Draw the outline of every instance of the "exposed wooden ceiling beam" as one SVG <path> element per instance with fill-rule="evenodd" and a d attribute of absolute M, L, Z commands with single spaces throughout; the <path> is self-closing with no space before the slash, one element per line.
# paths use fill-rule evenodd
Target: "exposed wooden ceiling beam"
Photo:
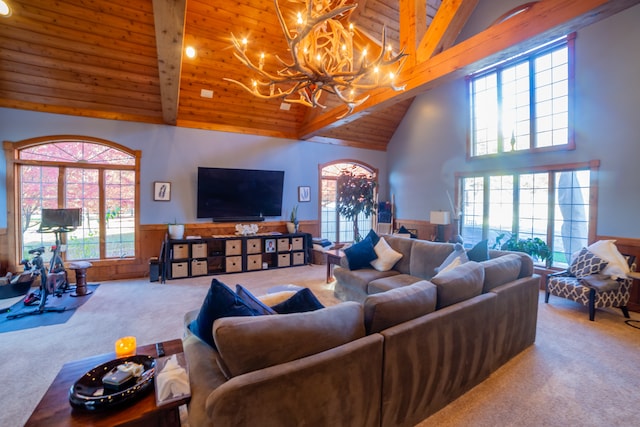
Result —
<path fill-rule="evenodd" d="M 181 69 L 186 11 L 186 0 L 153 0 L 153 4 L 158 64 L 163 120 L 166 124 L 176 125 L 178 113 Z"/>
<path fill-rule="evenodd" d="M 302 126 L 299 139 L 308 139 L 319 134 L 325 129 L 339 126 L 353 121 L 376 110 L 389 107 L 399 101 L 414 97 L 442 83 L 462 77 L 472 71 L 500 60 L 508 58 L 521 51 L 592 24 L 637 4 L 640 0 L 542 0 L 532 6 L 529 10 L 497 24 L 425 61 L 405 70 L 401 76 L 405 78 L 406 90 L 400 93 L 387 89 L 375 89 L 367 101 L 355 109 L 353 113 L 341 119 L 336 119 L 347 110 L 344 106 L 339 106 L 316 117 Z"/>
<path fill-rule="evenodd" d="M 406 66 L 414 66 L 417 62 L 417 58 L 416 54 L 419 42 L 423 38 L 426 31 L 426 0 L 400 0 L 399 25 L 400 23 L 400 45 L 408 56 L 406 60 Z"/>
<path fill-rule="evenodd" d="M 420 63 L 429 59 L 433 56 L 452 46 L 478 3 L 478 0 L 443 0 L 434 18 L 420 42 L 416 52 L 416 62 Z"/>

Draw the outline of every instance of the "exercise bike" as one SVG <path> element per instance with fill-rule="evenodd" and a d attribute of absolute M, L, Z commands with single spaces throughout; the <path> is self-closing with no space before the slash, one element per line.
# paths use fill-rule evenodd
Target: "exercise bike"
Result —
<path fill-rule="evenodd" d="M 66 307 L 47 307 L 46 303 L 49 296 L 61 297 L 64 292 L 69 288 L 66 271 L 60 255 L 61 253 L 61 247 L 56 236 L 56 244 L 50 248 L 53 252 L 48 269 L 42 257 L 45 251 L 45 247 L 40 247 L 27 251 L 33 258 L 21 260 L 21 263 L 24 267 L 24 272 L 31 272 L 34 278 L 39 277 L 40 283 L 38 294 L 34 293 L 28 294 L 24 300 L 24 304 L 29 306 L 37 304 L 37 308 L 33 311 L 23 312 L 8 316 L 7 319 L 13 319 L 31 315 L 41 314 L 47 312 L 61 312 L 65 311 Z"/>

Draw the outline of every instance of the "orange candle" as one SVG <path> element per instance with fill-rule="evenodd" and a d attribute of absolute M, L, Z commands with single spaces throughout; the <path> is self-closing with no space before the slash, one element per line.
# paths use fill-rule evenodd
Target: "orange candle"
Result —
<path fill-rule="evenodd" d="M 136 354 L 136 338 L 133 336 L 123 337 L 118 339 L 115 343 L 115 353 L 117 358 L 132 356 Z"/>

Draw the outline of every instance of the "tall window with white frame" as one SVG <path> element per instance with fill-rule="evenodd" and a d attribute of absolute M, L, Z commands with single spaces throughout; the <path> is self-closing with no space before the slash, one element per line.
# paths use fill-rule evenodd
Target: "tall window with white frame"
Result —
<path fill-rule="evenodd" d="M 62 254 L 65 260 L 124 258 L 135 257 L 136 191 L 137 156 L 116 144 L 110 146 L 107 141 L 98 140 L 94 141 L 90 138 L 74 140 L 65 138 L 18 144 L 16 151 L 17 205 L 19 209 L 18 224 L 21 257 L 25 257 L 29 250 L 35 247 L 53 245 L 54 235 L 38 232 L 43 208 L 82 208 L 81 227 L 62 236 L 66 251 Z"/>
<path fill-rule="evenodd" d="M 590 213 L 597 202 L 591 193 L 599 163 L 595 161 L 590 163 L 539 167 L 531 171 L 524 170 L 519 171 L 461 175 L 458 183 L 462 201 L 461 233 L 467 246 L 471 246 L 483 239 L 489 240 L 489 247 L 495 247 L 499 236 L 510 237 L 514 235 L 521 239 L 538 237 L 547 243 L 553 253 L 552 266 L 565 267 L 569 264 L 572 254 L 588 244 L 589 236 L 594 234 L 594 225 L 590 218 Z"/>
<path fill-rule="evenodd" d="M 574 62 L 573 57 L 575 35 L 571 34 L 474 73 L 467 77 L 470 103 L 470 138 L 469 157 L 476 157 L 509 153 L 574 147 L 573 134 L 571 119 L 572 111 L 571 106 Z"/>
<path fill-rule="evenodd" d="M 344 170 L 351 170 L 354 174 L 377 175 L 376 170 L 368 165 L 344 160 L 320 165 L 319 169 L 321 190 L 320 193 L 320 218 L 321 237 L 335 243 L 345 243 L 354 241 L 352 221 L 347 219 L 340 215 L 337 209 L 337 183 L 338 177 Z M 361 215 L 358 219 L 358 226 L 365 234 L 372 228 L 374 219 L 373 217 L 365 217 Z"/>

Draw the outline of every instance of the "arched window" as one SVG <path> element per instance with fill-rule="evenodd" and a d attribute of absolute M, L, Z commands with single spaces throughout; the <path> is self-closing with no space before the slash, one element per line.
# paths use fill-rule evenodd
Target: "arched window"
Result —
<path fill-rule="evenodd" d="M 49 247 L 56 241 L 53 233 L 39 233 L 43 209 L 81 208 L 82 217 L 81 224 L 73 231 L 61 234 L 61 242 L 64 246 L 63 259 L 67 261 L 86 259 L 98 260 L 131 258 L 136 256 L 136 232 L 139 221 L 137 215 L 138 197 L 139 153 L 109 141 L 84 136 L 51 136 L 22 141 L 14 144 L 5 144 L 8 162 L 7 170 L 13 170 L 13 184 L 8 186 L 9 199 L 14 201 L 15 215 L 9 219 L 15 229 L 17 260 L 26 257 L 30 249 L 41 246 Z M 51 251 L 44 254 L 50 257 Z M 9 155 L 11 149 L 14 155 Z"/>
<path fill-rule="evenodd" d="M 320 218 L 321 237 L 336 243 L 354 242 L 352 222 L 346 219 L 339 214 L 336 208 L 337 192 L 337 180 L 339 175 L 344 171 L 348 170 L 356 174 L 360 174 L 371 175 L 377 178 L 377 169 L 361 162 L 349 160 L 341 160 L 325 164 L 319 165 L 320 187 Z M 363 217 L 359 218 L 358 224 L 361 234 L 365 235 L 373 225 L 374 217 L 372 216 L 367 218 Z"/>

